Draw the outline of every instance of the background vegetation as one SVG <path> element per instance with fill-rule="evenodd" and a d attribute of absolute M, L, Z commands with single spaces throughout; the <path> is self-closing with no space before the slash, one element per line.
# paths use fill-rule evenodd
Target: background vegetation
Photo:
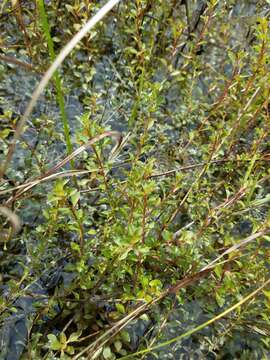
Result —
<path fill-rule="evenodd" d="M 269 57 L 269 1 L 227 1 L 123 0 L 76 46 L 44 93 L 27 122 L 10 162 L 6 162 L 15 131 L 35 87 L 60 50 L 105 2 L 101 1 L 2 1 L 0 5 L 0 119 L 0 159 L 2 166 L 0 219 L 1 359 L 266 359 L 270 358 L 269 220 L 270 155 L 269 138 Z"/>

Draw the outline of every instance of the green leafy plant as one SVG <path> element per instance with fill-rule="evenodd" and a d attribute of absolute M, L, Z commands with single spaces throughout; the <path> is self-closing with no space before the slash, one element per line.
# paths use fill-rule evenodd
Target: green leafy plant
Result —
<path fill-rule="evenodd" d="M 0 9 L 9 19 L 3 39 L 9 43 L 9 25 L 20 47 L 15 52 L 22 62 L 33 60 L 38 72 L 44 71 L 44 64 L 53 63 L 37 89 L 24 115 L 20 118 L 21 112 L 4 92 L 0 93 L 1 143 L 1 234 L 7 241 L 1 242 L 1 320 L 7 330 L 15 313 L 25 319 L 26 339 L 19 355 L 24 359 L 147 359 L 185 356 L 196 357 L 265 359 L 269 357 L 269 183 L 269 13 L 265 1 L 243 2 L 148 0 L 109 2 L 104 9 L 112 10 L 106 17 L 100 3 L 84 1 L 45 3 L 41 0 L 37 2 L 40 23 L 35 21 L 30 3 L 25 5 L 26 30 L 33 58 L 25 60 L 24 42 L 6 2 Z M 48 115 L 36 102 L 53 75 L 59 105 L 55 107 L 54 90 L 49 87 L 40 102 L 48 101 Z M 4 61 L 3 83 L 9 91 L 15 63 L 11 67 Z M 63 47 L 73 35 L 71 43 L 55 58 L 54 50 Z M 55 120 L 59 111 L 64 125 L 63 134 Z M 0 338 L 8 345 L 7 332 L 0 329 Z M 23 313 L 17 302 L 30 301 Z M 9 354 L 10 348 L 4 346 L 0 357 Z M 66 110 L 72 104 L 72 115 Z M 35 104 L 38 108 L 30 117 Z"/>

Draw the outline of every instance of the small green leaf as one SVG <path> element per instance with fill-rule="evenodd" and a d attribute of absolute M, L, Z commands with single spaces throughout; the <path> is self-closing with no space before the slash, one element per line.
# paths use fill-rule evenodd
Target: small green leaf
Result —
<path fill-rule="evenodd" d="M 79 253 L 80 253 L 80 248 L 79 244 L 75 243 L 76 242 L 71 242 L 70 247 L 71 245 L 71 249 Z"/>
<path fill-rule="evenodd" d="M 61 331 L 60 336 L 60 338 L 59 336 L 61 344 L 66 344 L 67 340 L 65 333 L 62 333 Z"/>
<path fill-rule="evenodd" d="M 89 235 L 95 235 L 96 234 L 96 230 L 94 229 L 90 229 L 88 232 Z"/>
<path fill-rule="evenodd" d="M 155 280 L 150 281 L 149 285 L 152 287 L 159 288 L 163 287 L 162 286 L 162 284 L 160 280 L 159 279 L 155 279 Z"/>
<path fill-rule="evenodd" d="M 116 308 L 119 313 L 124 314 L 125 312 L 125 307 L 121 304 L 117 303 L 119 304 L 116 304 Z"/>
<path fill-rule="evenodd" d="M 77 206 L 76 205 L 78 202 L 80 198 L 80 193 L 81 192 L 77 191 L 75 193 L 71 195 L 71 201 L 73 206 Z"/>
<path fill-rule="evenodd" d="M 264 290 L 263 291 L 264 295 L 269 299 L 270 299 L 270 291 Z"/>
<path fill-rule="evenodd" d="M 58 341 L 57 337 L 53 334 L 51 334 L 47 335 L 47 336 L 50 342 L 50 349 L 55 350 L 60 350 L 62 348 L 62 344 Z"/>
<path fill-rule="evenodd" d="M 75 351 L 73 346 L 69 346 L 71 345 L 67 346 L 66 351 L 65 349 L 66 353 L 68 353 L 69 355 L 73 355 Z"/>
<path fill-rule="evenodd" d="M 220 296 L 217 292 L 216 295 L 216 300 L 219 306 L 222 307 L 224 305 L 225 301 L 224 297 Z"/>
<path fill-rule="evenodd" d="M 145 321 L 149 321 L 149 316 L 148 318 L 147 314 L 142 314 L 140 317 L 140 319 Z"/>
<path fill-rule="evenodd" d="M 110 347 L 106 346 L 108 347 L 105 347 L 102 354 L 103 354 L 104 359 L 111 359 L 112 357 L 112 353 Z"/>
<path fill-rule="evenodd" d="M 146 288 L 147 287 L 149 283 L 149 279 L 145 276 L 144 275 L 141 279 L 141 283 L 143 288 Z"/>
<path fill-rule="evenodd" d="M 62 197 L 65 196 L 64 185 L 65 185 L 63 181 L 56 181 L 54 188 L 54 191 L 55 195 L 60 196 L 58 197 Z"/>
<path fill-rule="evenodd" d="M 130 336 L 128 332 L 126 331 L 122 331 L 121 333 L 121 337 L 123 340 L 124 341 L 127 343 L 131 342 L 130 341 Z"/>
<path fill-rule="evenodd" d="M 122 346 L 122 345 L 121 341 L 118 340 L 114 342 L 114 345 L 117 352 L 119 352 L 121 350 Z"/>
<path fill-rule="evenodd" d="M 76 332 L 72 333 L 69 337 L 68 342 L 73 342 L 77 341 L 81 334 L 81 332 Z"/>

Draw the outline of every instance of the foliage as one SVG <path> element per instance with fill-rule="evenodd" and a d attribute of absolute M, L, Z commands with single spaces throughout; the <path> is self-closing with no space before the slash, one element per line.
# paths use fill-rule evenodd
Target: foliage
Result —
<path fill-rule="evenodd" d="M 22 230 L 11 238 L 13 218 L 0 215 L 1 253 L 1 321 L 5 327 L 14 314 L 20 312 L 20 301 L 27 301 L 25 346 L 20 354 L 22 359 L 119 359 L 123 357 L 151 359 L 182 358 L 188 353 L 190 357 L 215 358 L 268 359 L 270 353 L 269 284 L 269 167 L 269 10 L 266 2 L 219 1 L 124 0 L 85 37 L 69 58 L 42 99 L 49 111 L 45 114 L 40 104 L 28 123 L 9 168 L 1 181 L 0 193 L 3 204 L 22 219 Z M 12 10 L 6 1 L 0 7 L 1 13 L 8 18 L 1 39 L 5 56 L 17 56 L 21 63 L 32 63 L 32 67 L 23 73 L 28 82 L 30 72 L 43 73 L 54 56 L 53 47 L 57 52 L 101 6 L 100 1 L 45 1 L 45 13 L 40 0 L 36 10 L 31 2 L 23 2 Z M 21 111 L 13 101 L 17 89 L 9 90 L 9 80 L 23 70 L 5 62 L 0 67 L 3 84 L 0 101 L 1 111 L 1 163 L 5 158 Z M 112 151 L 112 140 L 107 136 L 93 143 L 90 150 L 82 151 L 62 168 L 61 163 L 72 150 L 67 134 L 70 126 L 73 150 L 111 130 L 120 131 L 124 139 Z M 71 92 L 76 92 L 76 105 L 84 110 L 75 118 L 72 113 L 63 133 L 55 97 L 65 120 L 69 98 Z M 7 335 L 1 329 L 0 339 Z M 6 94 L 13 90 L 11 100 Z"/>

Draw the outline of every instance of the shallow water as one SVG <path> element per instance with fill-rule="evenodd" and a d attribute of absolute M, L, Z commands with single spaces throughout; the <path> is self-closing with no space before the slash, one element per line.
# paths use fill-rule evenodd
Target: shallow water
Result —
<path fill-rule="evenodd" d="M 56 286 L 60 276 L 65 276 L 59 272 L 59 276 L 53 285 L 49 286 L 40 279 L 29 289 L 29 295 L 18 298 L 13 304 L 17 312 L 7 317 L 0 331 L 1 359 L 12 360 L 19 359 L 23 350 L 27 332 L 31 327 L 31 319 L 35 313 L 34 302 L 40 301 L 39 296 L 44 296 L 42 301 L 46 302 L 48 290 Z M 117 77 L 111 77 L 112 63 L 115 59 L 115 54 L 104 56 L 103 60 L 95 65 L 95 75 L 91 86 L 93 90 L 101 92 L 103 96 L 99 101 L 104 110 L 101 120 L 104 124 L 110 125 L 113 130 L 127 131 L 127 119 L 118 112 L 119 103 L 126 111 L 130 108 L 132 103 L 130 99 L 113 101 L 118 94 L 118 88 L 121 82 Z M 2 113 L 11 109 L 14 117 L 20 117 L 23 112 L 32 93 L 41 76 L 4 64 L 2 70 L 0 88 L 0 106 Z M 205 310 L 203 305 L 196 301 L 187 301 L 182 305 L 177 306 L 171 312 L 157 343 L 168 340 L 209 319 L 209 315 Z M 156 351 L 154 355 L 148 354 L 145 358 L 149 360 L 160 359 L 215 359 L 215 353 L 202 348 L 196 336 L 192 336 L 187 339 Z M 56 130 L 60 132 L 62 127 L 60 116 L 56 102 L 50 97 L 43 95 L 39 101 L 28 123 L 28 127 L 22 138 L 32 147 L 38 142 L 43 144 L 47 140 L 33 124 L 37 118 L 47 117 L 53 121 Z M 85 107 L 79 99 L 83 91 L 80 87 L 72 87 L 72 78 L 65 77 L 65 86 L 70 89 L 65 97 L 66 108 L 73 136 L 79 125 L 77 117 L 85 111 Z M 233 18 L 242 18 L 235 26 L 236 35 L 234 42 L 241 43 L 249 25 L 244 21 L 246 17 L 253 16 L 257 1 L 239 1 L 232 9 L 231 14 Z M 224 344 L 224 358 L 238 358 L 240 352 L 248 349 L 255 354 L 256 346 L 260 339 L 254 335 L 243 337 L 240 332 L 235 334 L 235 340 Z M 8 175 L 15 181 L 25 181 L 25 161 L 30 150 L 18 144 Z M 144 322 L 137 320 L 128 329 L 131 335 L 131 350 L 135 351 L 152 325 L 152 336 L 160 327 L 153 322 Z M 24 210 L 20 215 L 27 226 L 33 227 L 42 221 L 40 217 L 41 209 L 37 202 L 27 201 Z M 59 139 L 49 144 L 47 148 L 47 156 L 49 161 L 62 158 L 66 148 Z M 167 94 L 167 106 L 170 111 L 176 111 L 180 109 L 178 89 L 171 88 Z M 194 91 L 193 96 L 200 98 L 201 94 L 205 94 L 208 89 L 208 77 L 202 77 L 201 87 Z M 221 60 L 221 52 L 208 53 L 214 67 L 218 67 Z M 242 230 L 248 234 L 251 230 L 249 223 L 242 223 L 234 230 L 238 235 Z M 179 138 L 179 131 L 172 128 L 168 128 L 167 135 L 171 140 Z M 23 245 L 19 259 L 27 264 L 27 258 Z M 206 328 L 201 334 L 210 339 L 213 330 Z M 1 285 L 2 296 L 6 296 L 11 289 Z M 19 267 L 13 271 L 19 276 L 21 271 Z M 254 359 L 259 359 L 262 354 L 258 353 Z M 4 154 L 0 154 L 0 161 L 4 158 Z M 110 87 L 104 87 L 109 81 Z M 159 74 L 160 79 L 165 74 Z M 1 257 L 6 256 L 1 252 Z M 229 72 L 230 68 L 224 69 Z"/>

